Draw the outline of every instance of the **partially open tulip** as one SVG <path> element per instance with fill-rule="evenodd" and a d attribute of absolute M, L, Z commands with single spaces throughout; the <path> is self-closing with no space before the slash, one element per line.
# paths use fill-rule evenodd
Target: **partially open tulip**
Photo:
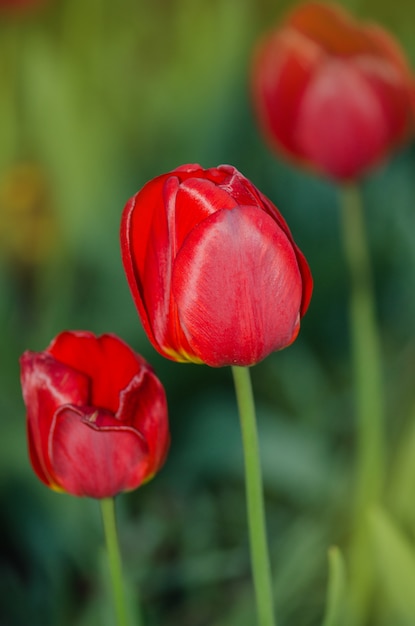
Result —
<path fill-rule="evenodd" d="M 152 180 L 128 202 L 124 210 L 121 227 L 121 243 L 123 262 L 132 294 L 145 330 L 154 347 L 165 357 L 178 361 L 204 363 L 213 366 L 236 365 L 244 366 L 256 363 L 272 352 L 288 346 L 297 337 L 301 318 L 308 306 L 312 289 L 312 279 L 307 262 L 295 244 L 287 225 L 275 206 L 248 180 L 233 167 L 224 165 L 206 170 L 197 165 L 186 165 Z"/>
<path fill-rule="evenodd" d="M 340 6 L 311 2 L 296 8 L 279 27 L 264 37 L 257 47 L 252 70 L 252 87 L 255 110 L 265 137 L 274 149 L 336 180 L 347 181 L 365 174 L 408 136 L 412 123 L 413 80 L 402 50 L 389 34 L 374 24 L 358 24 Z"/>
<path fill-rule="evenodd" d="M 23 396 L 27 411 L 27 427 L 30 456 L 33 468 L 39 479 L 51 488 L 78 496 L 88 496 L 96 498 L 109 498 L 120 492 L 135 489 L 154 475 L 164 462 L 169 444 L 169 433 L 165 393 L 160 382 L 149 365 L 125 343 L 115 336 L 108 334 L 97 337 L 89 332 L 68 332 L 57 336 L 45 351 L 37 353 L 26 351 L 20 359 Z"/>

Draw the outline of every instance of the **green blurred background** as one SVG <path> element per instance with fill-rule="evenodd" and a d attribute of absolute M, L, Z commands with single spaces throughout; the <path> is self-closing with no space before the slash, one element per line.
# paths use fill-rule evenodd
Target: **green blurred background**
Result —
<path fill-rule="evenodd" d="M 36 10 L 0 13 L 0 626 L 80 626 L 113 624 L 98 503 L 52 493 L 34 477 L 27 457 L 24 410 L 19 383 L 18 357 L 25 349 L 42 350 L 63 328 L 117 333 L 152 363 L 167 390 L 172 434 L 171 454 L 162 472 L 148 485 L 117 500 L 122 545 L 133 612 L 139 595 L 147 626 L 251 626 L 255 623 L 247 537 L 241 442 L 230 371 L 168 362 L 156 354 L 145 337 L 133 305 L 121 265 L 118 236 L 120 216 L 125 202 L 150 178 L 184 163 L 199 162 L 203 167 L 232 163 L 276 203 L 309 261 L 316 281 L 314 296 L 296 344 L 259 364 L 252 372 L 258 408 L 274 586 L 280 626 L 316 626 L 322 623 L 327 583 L 327 549 L 335 543 L 348 552 L 356 440 L 347 318 L 348 278 L 340 243 L 337 189 L 325 181 L 299 171 L 270 154 L 259 135 L 249 101 L 249 66 L 255 40 L 293 4 L 268 0 L 50 0 Z M 372 527 L 376 593 L 368 623 L 378 626 L 414 626 L 415 618 L 415 520 L 415 333 L 415 145 L 410 143 L 362 184 L 375 275 L 384 362 L 387 407 L 388 465 L 385 510 Z M 399 38 L 413 67 L 415 63 L 414 0 L 342 2 L 362 18 L 377 20 Z"/>

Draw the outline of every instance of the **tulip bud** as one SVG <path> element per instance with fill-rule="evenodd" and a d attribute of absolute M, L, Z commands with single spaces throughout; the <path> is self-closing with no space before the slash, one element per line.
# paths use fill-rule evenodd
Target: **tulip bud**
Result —
<path fill-rule="evenodd" d="M 293 342 L 299 331 L 300 319 L 308 307 L 312 289 L 312 279 L 307 262 L 295 244 L 287 225 L 275 206 L 233 167 L 224 165 L 205 170 L 198 165 L 186 165 L 152 180 L 128 202 L 124 210 L 121 227 L 121 247 L 124 266 L 131 291 L 145 330 L 154 347 L 164 356 L 176 361 L 202 363 L 212 366 L 237 365 L 253 365 L 273 351 L 281 349 Z"/>
<path fill-rule="evenodd" d="M 108 334 L 96 338 L 91 332 L 67 332 L 57 336 L 45 351 L 38 353 L 26 351 L 20 359 L 23 396 L 27 411 L 27 428 L 30 457 L 33 468 L 40 480 L 54 490 L 67 492 L 73 495 L 97 498 L 109 498 L 120 492 L 135 489 L 154 475 L 164 463 L 169 444 L 169 435 L 166 400 L 162 385 L 149 365 L 125 343 L 115 336 Z"/>
<path fill-rule="evenodd" d="M 376 165 L 408 136 L 412 124 L 414 89 L 410 71 L 401 49 L 388 33 L 373 24 L 358 24 L 340 7 L 311 1 L 295 9 L 279 27 L 264 37 L 257 47 L 252 70 L 252 90 L 255 109 L 264 137 L 274 150 L 338 181 L 350 181 L 362 175 Z"/>

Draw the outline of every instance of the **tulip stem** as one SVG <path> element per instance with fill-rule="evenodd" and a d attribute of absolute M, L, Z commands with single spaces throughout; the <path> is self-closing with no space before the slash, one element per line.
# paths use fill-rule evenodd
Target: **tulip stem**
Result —
<path fill-rule="evenodd" d="M 363 209 L 358 188 L 354 185 L 348 185 L 342 189 L 342 228 L 344 252 L 350 275 L 350 289 L 349 306 L 352 359 L 355 381 L 357 420 L 357 456 L 354 517 L 354 533 L 351 548 L 351 580 L 354 590 L 352 601 L 355 606 L 357 623 L 365 623 L 365 613 L 370 594 L 371 579 L 370 562 L 368 551 L 368 530 L 366 520 L 368 509 L 379 502 L 384 476 L 384 414 L 381 363 L 381 354 L 379 333 L 376 319 L 374 290 L 371 265 L 364 225 Z"/>
<path fill-rule="evenodd" d="M 117 626 L 127 626 L 127 615 L 124 590 L 123 586 L 122 569 L 118 538 L 115 517 L 115 505 L 114 498 L 105 498 L 100 500 L 103 523 L 107 549 L 115 607 L 117 622 Z"/>
<path fill-rule="evenodd" d="M 273 603 L 270 564 L 267 541 L 262 477 L 255 408 L 249 368 L 234 366 L 232 370 L 240 419 L 244 453 L 247 507 L 252 567 L 259 626 L 275 626 L 274 608 Z"/>

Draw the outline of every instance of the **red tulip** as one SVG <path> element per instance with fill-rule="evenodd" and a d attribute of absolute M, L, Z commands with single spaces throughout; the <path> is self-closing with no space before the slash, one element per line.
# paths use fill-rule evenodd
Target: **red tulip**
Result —
<path fill-rule="evenodd" d="M 135 489 L 154 475 L 164 462 L 169 444 L 169 436 L 166 401 L 163 387 L 148 364 L 126 344 L 114 335 L 95 336 L 88 332 L 63 332 L 55 338 L 45 351 L 38 353 L 27 351 L 20 358 L 23 395 L 27 410 L 27 425 L 30 457 L 35 474 L 50 488 L 79 496 L 106 498 L 123 491 Z"/>
<path fill-rule="evenodd" d="M 150 181 L 125 206 L 121 226 L 121 246 L 124 266 L 131 291 L 145 330 L 154 347 L 164 356 L 176 361 L 188 361 L 216 366 L 231 365 L 252 365 L 274 351 L 289 345 L 297 336 L 301 318 L 308 306 L 312 289 L 312 278 L 306 261 L 294 242 L 287 225 L 275 206 L 233 167 L 224 165 L 205 170 L 198 165 L 186 165 Z"/>
<path fill-rule="evenodd" d="M 391 36 L 376 25 L 368 24 L 359 25 L 340 7 L 311 2 L 296 9 L 279 28 L 267 35 L 259 44 L 253 64 L 252 81 L 254 104 L 264 135 L 274 149 L 335 179 L 342 181 L 359 177 L 376 164 L 408 136 L 412 123 L 413 85 L 410 71 L 401 49 Z"/>

